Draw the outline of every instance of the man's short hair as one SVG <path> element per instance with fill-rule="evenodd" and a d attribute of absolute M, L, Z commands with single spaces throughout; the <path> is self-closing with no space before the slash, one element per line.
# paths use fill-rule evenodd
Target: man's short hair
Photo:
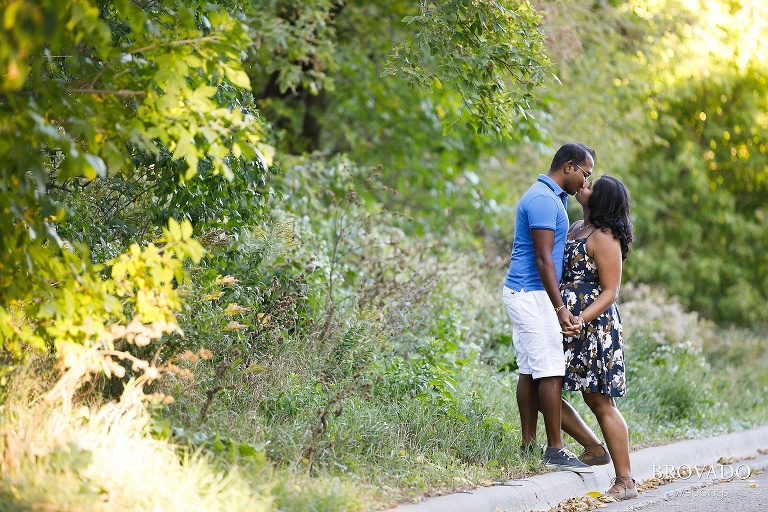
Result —
<path fill-rule="evenodd" d="M 587 160 L 587 153 L 592 157 L 593 163 L 595 163 L 596 157 L 595 151 L 591 148 L 583 144 L 577 143 L 569 143 L 562 146 L 556 153 L 550 167 L 550 172 L 559 168 L 567 162 L 572 161 L 578 164 L 585 164 Z"/>

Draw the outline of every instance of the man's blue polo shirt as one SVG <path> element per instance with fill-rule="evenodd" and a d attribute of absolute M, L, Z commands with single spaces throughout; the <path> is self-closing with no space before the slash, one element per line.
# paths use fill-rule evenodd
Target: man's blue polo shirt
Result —
<path fill-rule="evenodd" d="M 547 175 L 539 175 L 538 179 L 521 198 L 517 207 L 515 230 L 510 267 L 504 285 L 516 291 L 545 290 L 536 264 L 531 229 L 546 229 L 554 231 L 555 239 L 552 255 L 558 282 L 562 279 L 564 252 L 569 223 L 566 207 L 567 203 L 567 193 Z"/>

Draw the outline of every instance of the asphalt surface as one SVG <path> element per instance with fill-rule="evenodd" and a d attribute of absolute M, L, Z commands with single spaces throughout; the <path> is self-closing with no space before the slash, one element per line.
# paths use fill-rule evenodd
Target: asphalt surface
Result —
<path fill-rule="evenodd" d="M 768 508 L 768 473 L 764 472 L 756 477 L 745 480 L 739 480 L 678 492 L 672 499 L 634 510 L 641 510 L 645 512 L 689 512 L 712 511 L 743 512 L 765 512 Z"/>
<path fill-rule="evenodd" d="M 399 512 L 517 512 L 548 511 L 567 499 L 580 497 L 594 491 L 602 492 L 609 488 L 614 473 L 611 464 L 594 468 L 594 474 L 580 474 L 564 471 L 544 474 L 520 480 L 514 480 L 497 486 L 474 489 L 466 492 L 431 498 L 416 504 L 402 505 L 392 510 Z M 631 460 L 634 478 L 640 483 L 658 476 L 664 472 L 674 472 L 682 469 L 716 464 L 723 459 L 728 459 L 722 464 L 730 465 L 744 477 L 745 469 L 738 469 L 740 462 L 733 462 L 751 456 L 750 461 L 762 460 L 760 450 L 768 450 L 768 426 L 711 438 L 691 440 L 631 452 Z M 679 478 L 673 483 L 657 488 L 661 494 L 678 489 L 712 486 L 745 485 L 738 481 L 715 484 L 711 474 L 706 477 L 701 474 L 686 478 Z M 599 510 L 644 510 L 641 506 L 670 506 L 669 501 L 656 496 L 651 500 L 652 491 L 645 491 L 639 499 L 612 504 Z M 692 510 L 706 510 L 741 511 L 728 505 L 719 506 L 710 498 L 709 504 Z M 758 494 L 737 492 L 738 486 L 726 498 L 738 500 L 741 495 L 744 501 Z M 708 497 L 690 490 L 681 493 L 680 498 L 700 499 Z M 745 511 L 757 510 L 768 511 L 768 501 L 763 501 L 763 506 L 755 509 L 745 507 Z M 676 512 L 674 508 L 660 508 L 659 510 Z M 757 483 L 758 487 L 747 487 L 751 490 L 763 488 Z M 764 457 L 768 467 L 768 456 Z M 753 478 L 763 478 L 757 474 Z"/>
<path fill-rule="evenodd" d="M 637 499 L 608 504 L 598 510 L 612 512 L 689 512 L 712 511 L 739 512 L 765 512 L 768 508 L 768 473 L 763 470 L 768 467 L 768 455 L 761 455 L 753 459 L 744 459 L 740 461 L 732 461 L 722 466 L 714 466 L 712 470 L 702 469 L 698 474 L 694 471 L 690 476 L 680 478 L 669 484 L 641 493 Z M 719 478 L 733 474 L 731 478 Z"/>

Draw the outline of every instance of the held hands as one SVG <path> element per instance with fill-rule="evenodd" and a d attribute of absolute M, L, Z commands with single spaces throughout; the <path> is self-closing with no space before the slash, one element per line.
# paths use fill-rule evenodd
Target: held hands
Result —
<path fill-rule="evenodd" d="M 564 308 L 558 312 L 558 319 L 560 323 L 562 334 L 568 337 L 572 337 L 579 336 L 584 328 L 584 322 L 582 316 L 574 316 L 568 309 Z"/>

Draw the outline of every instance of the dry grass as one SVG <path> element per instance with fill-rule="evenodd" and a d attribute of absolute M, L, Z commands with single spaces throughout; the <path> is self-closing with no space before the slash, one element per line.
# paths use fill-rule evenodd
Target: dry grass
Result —
<path fill-rule="evenodd" d="M 149 417 L 141 390 L 129 385 L 119 402 L 95 403 L 71 409 L 63 404 L 47 405 L 39 399 L 42 380 L 30 369 L 15 378 L 8 397 L 0 409 L 0 418 L 2 422 L 0 496 L 0 510 L 137 511 L 206 512 L 248 510 L 257 512 L 272 510 L 271 501 L 267 494 L 257 494 L 235 471 L 225 474 L 211 466 L 205 458 L 193 453 L 181 458 L 172 444 L 148 436 Z"/>

